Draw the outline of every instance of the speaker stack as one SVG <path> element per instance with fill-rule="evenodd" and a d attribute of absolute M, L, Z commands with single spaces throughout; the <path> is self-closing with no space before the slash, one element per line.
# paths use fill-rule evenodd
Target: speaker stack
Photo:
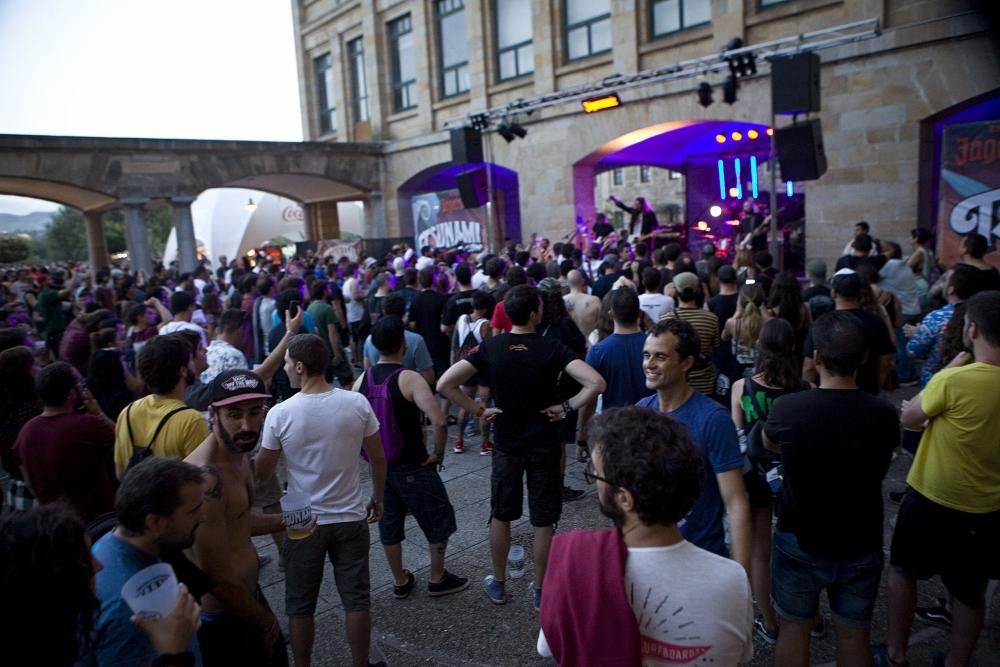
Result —
<path fill-rule="evenodd" d="M 771 60 L 772 111 L 774 115 L 806 115 L 820 111 L 820 60 L 818 54 L 807 52 Z M 819 179 L 827 171 L 827 161 L 823 143 L 820 119 L 805 120 L 800 122 L 795 119 L 792 125 L 782 128 L 775 128 L 774 134 L 782 178 L 786 181 L 805 181 Z"/>

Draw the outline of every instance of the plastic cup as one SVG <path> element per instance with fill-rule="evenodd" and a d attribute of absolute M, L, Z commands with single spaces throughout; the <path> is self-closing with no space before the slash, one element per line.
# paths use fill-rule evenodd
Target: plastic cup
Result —
<path fill-rule="evenodd" d="M 311 502 L 309 494 L 300 493 L 286 493 L 280 501 L 284 521 L 289 539 L 295 540 L 307 538 L 310 533 L 309 529 L 312 521 Z"/>
<path fill-rule="evenodd" d="M 172 566 L 167 563 L 158 563 L 141 570 L 131 577 L 124 585 L 121 592 L 123 598 L 135 614 L 156 618 L 160 618 L 171 612 L 176 605 L 179 593 L 178 582 Z"/>
<path fill-rule="evenodd" d="M 524 574 L 524 559 L 525 555 L 523 546 L 515 544 L 510 547 L 508 554 L 508 575 L 512 578 L 521 578 Z"/>

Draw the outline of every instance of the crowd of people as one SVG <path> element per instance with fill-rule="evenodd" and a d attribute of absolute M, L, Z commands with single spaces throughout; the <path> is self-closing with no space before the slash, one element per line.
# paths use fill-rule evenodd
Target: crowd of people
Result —
<path fill-rule="evenodd" d="M 412 595 L 418 579 L 402 560 L 406 514 L 414 516 L 430 550 L 426 595 L 448 596 L 468 589 L 469 579 L 447 568 L 447 545 L 457 520 L 439 471 L 446 456 L 470 455 L 465 438 L 479 435 L 478 455 L 491 457 L 490 573 L 480 587 L 489 603 L 505 605 L 512 523 L 522 517 L 525 488 L 532 538 L 530 599 L 541 620 L 536 651 L 563 664 L 675 664 L 697 658 L 728 666 L 751 659 L 754 635 L 775 646 L 776 665 L 809 665 L 810 638 L 826 632 L 818 601 L 826 590 L 842 664 L 906 665 L 910 627 L 915 614 L 951 628 L 943 665 L 968 665 L 984 622 L 987 587 L 1000 573 L 1000 273 L 983 259 L 991 247 L 982 235 L 968 235 L 956 266 L 939 267 L 925 229 L 912 231 L 909 255 L 895 242 L 874 239 L 861 221 L 831 277 L 824 261 L 811 260 L 804 280 L 778 270 L 767 250 L 741 251 L 730 265 L 709 244 L 695 257 L 674 242 L 649 252 L 644 243 L 509 245 L 496 255 L 452 249 L 394 247 L 386 257 L 269 259 L 202 262 L 192 274 L 158 264 L 151 276 L 119 266 L 92 271 L 78 264 L 10 268 L 0 274 L 0 460 L 7 477 L 0 525 L 0 620 L 24 665 L 277 665 L 310 665 L 316 629 L 314 616 L 327 560 L 344 609 L 351 664 L 370 664 L 370 525 L 375 523 L 398 600 Z M 883 480 L 897 451 L 913 458 L 906 487 L 886 494 L 900 506 L 889 552 L 887 644 L 871 647 L 870 628 L 884 568 Z M 175 611 L 156 619 L 131 613 L 121 587 L 134 574 L 156 563 L 169 563 L 182 585 Z M 580 461 L 611 528 L 555 534 L 563 506 L 585 495 L 566 481 L 567 456 Z M 262 563 L 252 538 L 271 535 L 285 580 L 288 641 L 257 583 Z M 312 523 L 291 529 L 279 504 L 284 494 L 307 498 Z M 917 581 L 939 575 L 949 596 L 934 607 L 917 607 Z M 916 383 L 921 392 L 896 407 L 880 394 Z"/>

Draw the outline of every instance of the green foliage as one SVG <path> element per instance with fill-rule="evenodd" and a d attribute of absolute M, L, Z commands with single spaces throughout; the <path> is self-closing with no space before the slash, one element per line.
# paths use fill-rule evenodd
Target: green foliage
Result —
<path fill-rule="evenodd" d="M 61 207 L 52 218 L 46 228 L 44 240 L 49 258 L 59 261 L 87 260 L 87 248 L 84 216 L 80 210 L 67 207 Z"/>
<path fill-rule="evenodd" d="M 173 226 L 173 215 L 172 206 L 168 204 L 153 205 L 146 209 L 145 216 L 146 225 L 149 232 L 149 249 L 152 257 L 162 257 L 168 237 Z"/>
<path fill-rule="evenodd" d="M 44 236 L 35 243 L 34 254 L 41 259 L 64 260 L 86 260 L 88 256 L 86 237 L 86 223 L 83 213 L 77 209 L 62 206 L 54 215 L 46 229 Z M 154 258 L 162 255 L 173 224 L 172 208 L 168 203 L 148 207 L 144 214 L 149 236 L 149 249 Z M 126 251 L 127 247 L 124 214 L 119 208 L 104 214 L 103 226 L 109 254 L 115 254 Z"/>
<path fill-rule="evenodd" d="M 31 252 L 31 245 L 29 241 L 23 238 L 16 236 L 5 236 L 0 238 L 0 264 L 21 262 L 27 259 Z"/>

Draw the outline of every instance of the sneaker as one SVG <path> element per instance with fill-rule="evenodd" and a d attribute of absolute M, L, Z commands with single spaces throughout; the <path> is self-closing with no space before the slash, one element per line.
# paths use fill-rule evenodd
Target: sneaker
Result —
<path fill-rule="evenodd" d="M 776 644 L 778 635 L 778 629 L 777 627 L 769 631 L 762 616 L 758 616 L 754 622 L 754 626 L 757 636 L 768 645 L 772 645 Z"/>
<path fill-rule="evenodd" d="M 483 587 L 488 597 L 493 604 L 500 605 L 505 604 L 508 599 L 505 590 L 505 581 L 497 581 L 493 575 L 489 575 L 484 578 Z"/>
<path fill-rule="evenodd" d="M 825 625 L 823 619 L 819 618 L 816 622 L 811 631 L 810 636 L 817 639 L 825 637 Z"/>
<path fill-rule="evenodd" d="M 562 492 L 562 498 L 564 502 L 570 502 L 578 500 L 584 496 L 585 492 L 581 490 L 577 490 L 565 485 L 564 484 Z"/>
<path fill-rule="evenodd" d="M 407 580 L 405 584 L 401 586 L 394 586 L 393 592 L 395 598 L 401 600 L 407 598 L 410 594 L 415 586 L 415 577 L 411 571 L 404 570 Z"/>
<path fill-rule="evenodd" d="M 480 455 L 483 456 L 492 454 L 494 448 L 493 443 L 485 439 L 480 446 Z"/>
<path fill-rule="evenodd" d="M 468 588 L 469 584 L 468 578 L 460 577 L 445 570 L 442 580 L 436 583 L 432 582 L 428 582 L 428 595 L 435 597 L 439 597 L 462 591 Z"/>
<path fill-rule="evenodd" d="M 465 452 L 464 442 L 461 440 L 456 440 L 453 446 L 453 452 L 457 454 L 461 454 Z"/>
<path fill-rule="evenodd" d="M 896 504 L 901 504 L 901 503 L 905 496 L 905 489 L 900 491 L 890 491 L 888 495 L 890 501 Z"/>
<path fill-rule="evenodd" d="M 535 612 L 539 612 L 540 610 L 542 595 L 542 588 L 537 586 L 533 580 L 529 585 L 529 592 L 532 597 L 532 605 Z"/>
<path fill-rule="evenodd" d="M 945 598 L 937 598 L 938 604 L 934 606 L 926 607 L 916 607 L 916 615 L 926 622 L 934 624 L 947 629 L 952 627 L 952 613 L 947 608 Z"/>

